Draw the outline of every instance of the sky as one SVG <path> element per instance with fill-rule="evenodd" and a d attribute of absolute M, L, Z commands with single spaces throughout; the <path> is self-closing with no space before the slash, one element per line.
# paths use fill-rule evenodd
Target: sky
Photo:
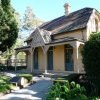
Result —
<path fill-rule="evenodd" d="M 69 3 L 71 6 L 71 12 L 72 12 L 85 7 L 91 7 L 97 9 L 100 13 L 100 0 L 11 0 L 11 3 L 14 9 L 18 12 L 19 12 L 19 13 L 22 17 L 25 11 L 27 6 L 33 7 L 32 8 L 36 16 L 41 19 L 45 21 L 48 21 L 61 16 L 64 15 L 64 11 L 65 11 L 63 6 L 64 6 L 65 3 Z"/>

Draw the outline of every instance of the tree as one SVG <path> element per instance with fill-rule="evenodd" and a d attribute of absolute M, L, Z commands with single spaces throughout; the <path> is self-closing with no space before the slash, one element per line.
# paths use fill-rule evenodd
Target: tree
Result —
<path fill-rule="evenodd" d="M 13 43 L 14 45 L 18 36 L 18 26 L 15 16 L 15 12 L 13 8 L 11 7 L 10 0 L 1 0 L 0 9 L 0 51 L 4 52 L 8 49 L 10 49 L 13 45 Z"/>
<path fill-rule="evenodd" d="M 33 11 L 31 7 L 27 7 L 24 15 L 23 24 L 23 28 L 26 30 L 33 30 L 34 26 L 33 28 L 33 21 L 35 18 L 35 13 L 34 15 Z"/>
<path fill-rule="evenodd" d="M 16 48 L 20 47 L 24 45 L 24 42 L 21 36 L 21 23 L 20 14 L 17 12 L 15 12 L 15 17 L 18 23 L 18 27 L 19 31 L 18 34 L 18 38 L 17 38 L 15 43 L 11 48 L 6 50 L 7 51 L 1 54 L 2 59 L 6 59 L 5 60 L 13 58 L 15 54 L 15 48 Z M 21 54 L 21 53 L 20 52 L 20 54 Z M 22 54 L 23 54 L 23 53 L 22 52 Z"/>
<path fill-rule="evenodd" d="M 90 37 L 89 41 L 86 42 L 84 47 L 83 50 L 82 55 L 83 53 L 83 61 L 85 70 L 89 78 L 90 77 L 92 80 L 93 81 L 96 83 L 97 86 L 99 84 L 100 85 L 99 81 L 100 83 L 100 33 L 94 33 L 96 34 L 92 34 Z"/>
<path fill-rule="evenodd" d="M 33 9 L 31 7 L 27 7 L 25 11 L 24 18 L 23 16 L 22 23 L 22 27 L 24 30 L 25 32 L 25 30 L 29 33 L 31 33 L 33 31 L 35 31 L 33 30 L 44 22 L 42 21 L 38 18 L 36 16 L 34 13 Z"/>

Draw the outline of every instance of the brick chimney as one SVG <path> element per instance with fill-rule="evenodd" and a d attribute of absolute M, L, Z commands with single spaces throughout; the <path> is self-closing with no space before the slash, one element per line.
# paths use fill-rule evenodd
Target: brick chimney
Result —
<path fill-rule="evenodd" d="M 71 11 L 71 5 L 70 7 L 69 3 L 65 3 L 64 5 L 65 11 L 65 16 L 69 15 L 69 14 Z"/>

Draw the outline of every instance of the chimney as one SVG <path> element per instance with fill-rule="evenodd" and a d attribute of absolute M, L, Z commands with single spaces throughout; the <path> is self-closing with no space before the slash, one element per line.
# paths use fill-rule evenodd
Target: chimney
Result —
<path fill-rule="evenodd" d="M 69 14 L 71 11 L 71 5 L 70 7 L 69 3 L 65 3 L 64 5 L 65 11 L 65 16 L 69 15 Z"/>

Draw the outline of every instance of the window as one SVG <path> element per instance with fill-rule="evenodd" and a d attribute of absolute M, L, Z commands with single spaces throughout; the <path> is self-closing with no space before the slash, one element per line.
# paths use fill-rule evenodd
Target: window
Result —
<path fill-rule="evenodd" d="M 48 63 L 48 65 L 47 69 L 49 70 L 53 70 L 53 47 L 50 47 L 47 53 Z"/>
<path fill-rule="evenodd" d="M 73 47 L 68 44 L 66 45 L 65 46 L 65 70 L 68 71 L 73 71 L 74 70 L 73 57 Z"/>

